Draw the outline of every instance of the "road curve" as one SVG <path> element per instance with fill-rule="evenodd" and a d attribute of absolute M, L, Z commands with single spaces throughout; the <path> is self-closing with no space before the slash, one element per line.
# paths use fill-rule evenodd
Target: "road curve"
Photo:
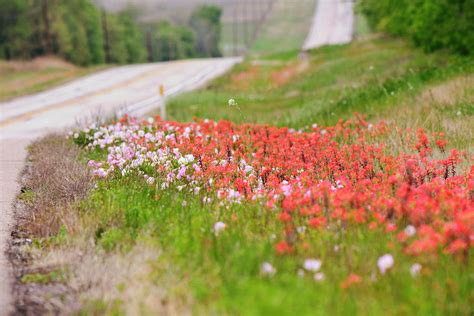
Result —
<path fill-rule="evenodd" d="M 5 253 L 9 238 L 12 221 L 11 205 L 18 191 L 17 177 L 23 166 L 26 155 L 25 147 L 32 140 L 53 131 L 60 131 L 77 123 L 119 113 L 128 113 L 139 116 L 163 105 L 166 98 L 178 93 L 198 88 L 210 80 L 226 72 L 235 64 L 239 62 L 240 58 L 218 58 L 214 59 L 200 59 L 148 64 L 123 66 L 110 69 L 79 79 L 70 83 L 38 94 L 18 98 L 8 102 L 0 103 L 0 300 L 0 316 L 8 315 L 12 310 L 11 279 L 8 260 Z M 165 96 L 159 94 L 161 84 L 164 88 Z"/>
<path fill-rule="evenodd" d="M 344 44 L 348 43 L 352 40 L 354 19 L 353 6 L 353 0 L 318 0 L 316 5 L 314 17 L 310 31 L 303 45 L 303 51 L 317 48 L 325 45 Z"/>

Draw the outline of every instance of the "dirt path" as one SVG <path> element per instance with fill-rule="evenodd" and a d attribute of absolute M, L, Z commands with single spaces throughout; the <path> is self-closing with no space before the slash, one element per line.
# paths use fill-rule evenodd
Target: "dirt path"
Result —
<path fill-rule="evenodd" d="M 18 191 L 17 176 L 22 169 L 26 153 L 25 147 L 32 140 L 53 131 L 60 131 L 82 121 L 115 114 L 128 113 L 135 115 L 142 115 L 155 108 L 162 106 L 166 97 L 182 92 L 200 87 L 208 81 L 224 73 L 241 60 L 234 58 L 224 58 L 220 59 L 201 59 L 119 67 L 107 70 L 75 81 L 66 85 L 34 95 L 20 98 L 0 104 L 0 247 L 0 316 L 7 315 L 11 312 L 12 304 L 9 264 L 5 254 L 6 247 L 9 240 L 12 214 L 11 205 Z M 165 96 L 159 95 L 160 85 L 164 86 Z"/>
<path fill-rule="evenodd" d="M 343 44 L 348 43 L 352 40 L 354 19 L 353 8 L 354 4 L 352 0 L 318 0 L 315 10 L 312 26 L 303 46 L 303 50 L 307 50 L 312 49 L 326 45 L 335 44 Z"/>

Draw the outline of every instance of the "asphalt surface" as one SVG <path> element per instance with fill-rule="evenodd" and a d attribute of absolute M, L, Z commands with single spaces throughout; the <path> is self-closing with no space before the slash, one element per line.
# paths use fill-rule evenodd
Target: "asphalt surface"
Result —
<path fill-rule="evenodd" d="M 17 179 L 20 171 L 22 170 L 27 153 L 25 148 L 31 141 L 48 133 L 62 131 L 79 123 L 83 123 L 114 115 L 127 113 L 137 116 L 143 115 L 154 109 L 162 107 L 166 98 L 176 94 L 198 88 L 210 80 L 226 72 L 235 64 L 239 62 L 240 58 L 218 58 L 214 59 L 200 59 L 138 65 L 132 65 L 113 68 L 76 80 L 68 84 L 34 95 L 18 98 L 8 102 L 0 103 L 0 316 L 9 314 L 12 308 L 11 283 L 8 260 L 5 253 L 12 223 L 12 203 L 19 190 Z M 164 95 L 160 95 L 160 85 L 164 88 Z"/>
<path fill-rule="evenodd" d="M 345 44 L 351 41 L 353 37 L 354 15 L 353 7 L 354 5 L 353 0 L 318 0 L 316 5 L 314 17 L 310 31 L 303 45 L 303 49 L 304 51 L 317 48 L 326 45 Z"/>

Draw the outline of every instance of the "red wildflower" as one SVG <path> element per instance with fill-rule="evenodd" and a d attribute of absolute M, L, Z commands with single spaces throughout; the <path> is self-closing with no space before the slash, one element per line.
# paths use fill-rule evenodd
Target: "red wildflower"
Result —
<path fill-rule="evenodd" d="M 342 282 L 341 282 L 340 286 L 342 289 L 346 289 L 353 285 L 354 284 L 360 283 L 362 280 L 362 278 L 358 275 L 354 273 L 352 273 Z"/>
<path fill-rule="evenodd" d="M 314 228 L 319 228 L 325 226 L 327 221 L 325 217 L 321 217 L 317 218 L 313 218 L 309 220 L 308 221 L 308 225 Z"/>
<path fill-rule="evenodd" d="M 286 212 L 281 212 L 283 213 L 280 213 L 279 217 L 280 221 L 285 222 L 290 222 L 292 219 L 291 215 Z"/>
<path fill-rule="evenodd" d="M 286 241 L 280 241 L 275 245 L 275 249 L 278 254 L 281 255 L 289 253 L 291 253 L 293 249 L 292 248 Z"/>

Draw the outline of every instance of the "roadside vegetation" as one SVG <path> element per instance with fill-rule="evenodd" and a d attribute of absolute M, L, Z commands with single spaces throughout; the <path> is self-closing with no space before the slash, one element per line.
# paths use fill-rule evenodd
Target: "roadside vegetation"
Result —
<path fill-rule="evenodd" d="M 8 100 L 12 98 L 42 91 L 64 83 L 77 78 L 106 68 L 106 66 L 82 67 L 76 66 L 55 57 L 39 57 L 29 61 L 4 61 L 0 60 L 0 101 Z"/>
<path fill-rule="evenodd" d="M 313 19 L 316 0 L 301 0 L 297 2 L 291 2 L 283 0 L 274 0 L 272 6 L 270 13 L 267 17 L 265 22 L 261 27 L 254 42 L 249 48 L 249 53 L 255 55 L 264 55 L 274 53 L 284 52 L 292 50 L 299 50 L 302 46 L 305 40 Z"/>
<path fill-rule="evenodd" d="M 456 54 L 469 55 L 474 55 L 474 2 L 467 0 L 420 0 L 416 1 L 408 0 L 360 0 L 360 8 L 366 16 L 372 28 L 392 34 L 409 38 L 415 45 L 419 46 L 428 52 L 442 49 L 446 49 Z"/>
<path fill-rule="evenodd" d="M 20 249 L 29 256 L 26 272 L 18 272 L 23 286 L 67 284 L 66 304 L 56 304 L 50 309 L 88 314 L 299 314 L 379 314 L 468 315 L 473 312 L 472 219 L 472 170 L 474 109 L 473 60 L 441 53 L 426 54 L 401 40 L 371 35 L 349 45 L 322 48 L 311 52 L 304 60 L 294 51 L 248 60 L 201 91 L 181 95 L 167 103 L 170 121 L 153 120 L 135 121 L 127 116 L 107 126 L 88 126 L 65 137 L 45 139 L 31 148 L 31 173 L 49 152 L 62 152 L 52 164 L 71 161 L 73 166 L 40 173 L 51 179 L 26 183 L 20 202 L 34 206 L 34 223 L 23 226 L 32 242 Z M 42 203 L 73 187 L 80 184 L 81 197 L 60 194 L 70 202 L 41 208 Z M 71 167 L 66 188 L 47 185 Z M 95 177 L 90 188 L 85 172 Z M 35 227 L 46 227 L 46 231 L 34 231 Z M 202 119 L 227 120 L 216 123 Z"/>
<path fill-rule="evenodd" d="M 297 51 L 278 54 L 255 60 L 250 59 L 239 65 L 230 73 L 210 84 L 206 89 L 181 95 L 167 102 L 167 110 L 171 120 L 190 121 L 195 117 L 204 117 L 215 120 L 226 119 L 236 122 L 262 123 L 299 129 L 310 126 L 314 123 L 321 125 L 333 125 L 341 119 L 351 118 L 354 112 L 363 113 L 371 122 L 383 119 L 398 123 L 401 127 L 424 128 L 438 132 L 445 131 L 448 139 L 462 149 L 472 149 L 473 101 L 474 97 L 473 82 L 474 63 L 472 58 L 454 56 L 444 53 L 426 54 L 402 40 L 372 35 L 348 45 L 321 48 L 308 54 L 307 59 L 299 59 Z M 234 98 L 239 105 L 239 111 L 225 106 L 229 98 Z"/>
<path fill-rule="evenodd" d="M 85 66 L 103 64 L 125 64 L 179 59 L 197 57 L 215 57 L 221 55 L 218 46 L 220 39 L 220 18 L 222 13 L 219 7 L 211 5 L 196 6 L 188 22 L 178 24 L 165 20 L 143 21 L 139 19 L 141 8 L 130 6 L 118 12 L 105 12 L 90 0 L 50 1 L 10 0 L 12 1 L 0 1 L 0 58 L 8 60 L 15 59 L 27 59 L 47 55 L 55 55 L 77 65 Z"/>

